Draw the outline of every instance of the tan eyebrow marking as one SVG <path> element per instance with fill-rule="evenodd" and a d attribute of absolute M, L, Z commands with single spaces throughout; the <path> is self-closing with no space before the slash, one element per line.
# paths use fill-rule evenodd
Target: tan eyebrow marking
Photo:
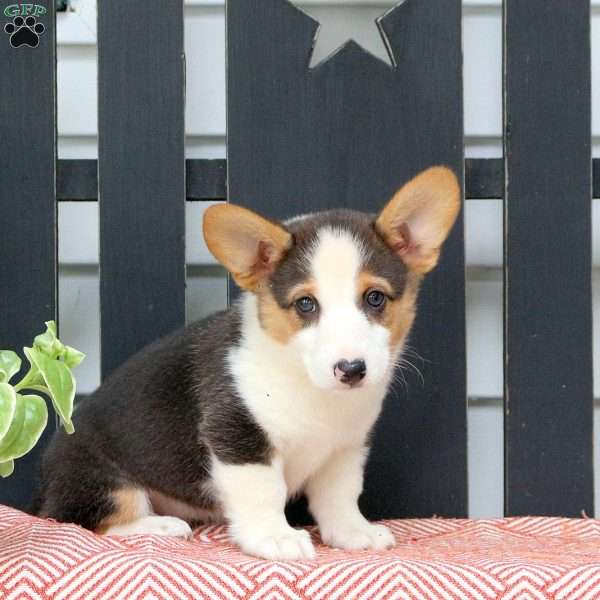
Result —
<path fill-rule="evenodd" d="M 377 288 L 382 290 L 387 295 L 394 298 L 394 290 L 389 281 L 384 278 L 374 275 L 367 271 L 363 271 L 359 274 L 358 281 L 358 288 L 361 295 L 370 288 Z"/>
<path fill-rule="evenodd" d="M 312 280 L 308 280 L 310 281 L 305 281 L 294 286 L 288 291 L 287 296 L 287 300 L 290 305 L 296 300 L 304 296 L 311 296 L 316 298 L 316 283 Z"/>

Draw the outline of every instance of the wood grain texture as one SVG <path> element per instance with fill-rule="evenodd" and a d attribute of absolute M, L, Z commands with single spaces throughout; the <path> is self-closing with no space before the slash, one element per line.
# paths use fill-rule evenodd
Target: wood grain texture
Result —
<path fill-rule="evenodd" d="M 2 216 L 0 220 L 0 348 L 17 351 L 22 356 L 22 346 L 30 346 L 34 337 L 45 330 L 44 322 L 57 318 L 57 212 L 55 198 L 56 118 L 56 50 L 53 1 L 43 0 L 37 3 L 47 8 L 47 14 L 38 17 L 38 22 L 46 26 L 37 47 L 21 46 L 13 49 L 3 25 L 13 19 L 0 18 L 0 209 Z M 35 464 L 53 427 L 51 423 L 38 446 L 30 454 L 16 462 L 16 470 L 10 479 L 0 481 L 0 503 L 26 508 L 32 490 Z"/>
<path fill-rule="evenodd" d="M 591 173 L 590 6 L 588 0 L 576 0 L 566 3 L 559 0 L 506 0 L 504 20 L 505 50 L 505 152 L 506 156 L 505 229 L 505 509 L 507 516 L 532 514 L 574 516 L 593 515 L 592 394 L 591 221 Z"/>
<path fill-rule="evenodd" d="M 103 0 L 98 7 L 100 258 L 101 272 L 101 347 L 102 375 L 106 375 L 144 345 L 184 324 L 185 316 L 185 227 L 184 91 L 183 0 L 171 1 L 168 11 L 160 0 Z"/>
<path fill-rule="evenodd" d="M 229 0 L 228 9 L 228 198 L 276 218 L 335 207 L 346 207 L 374 212 L 381 208 L 399 186 L 421 170 L 435 164 L 449 164 L 463 180 L 461 6 L 460 0 L 407 1 L 388 14 L 382 22 L 398 64 L 395 70 L 365 52 L 352 41 L 327 62 L 309 71 L 309 58 L 317 23 L 284 0 Z M 363 505 L 368 517 L 430 516 L 434 514 L 456 516 L 467 514 L 466 447 L 465 325 L 463 224 L 461 217 L 446 245 L 440 267 L 425 283 L 411 344 L 425 360 L 417 362 L 425 382 L 407 372 L 408 394 L 399 386 L 390 394 L 378 426 L 368 469 Z"/>

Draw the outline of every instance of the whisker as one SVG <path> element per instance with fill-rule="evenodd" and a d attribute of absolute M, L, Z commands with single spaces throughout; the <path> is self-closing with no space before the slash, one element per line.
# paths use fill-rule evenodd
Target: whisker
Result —
<path fill-rule="evenodd" d="M 408 359 L 401 357 L 400 360 L 399 365 L 398 365 L 400 368 L 405 367 L 412 369 L 419 377 L 423 386 L 425 385 L 424 377 L 420 369 L 410 361 Z"/>
<path fill-rule="evenodd" d="M 428 363 L 432 364 L 432 361 L 427 359 L 426 359 L 419 354 L 414 347 L 407 345 L 406 345 L 403 350 L 403 354 L 408 354 L 422 362 L 423 364 Z"/>

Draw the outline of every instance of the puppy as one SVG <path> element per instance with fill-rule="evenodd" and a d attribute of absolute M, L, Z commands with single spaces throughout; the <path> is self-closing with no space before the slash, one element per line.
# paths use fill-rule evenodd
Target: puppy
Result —
<path fill-rule="evenodd" d="M 376 217 L 343 209 L 297 217 L 284 223 L 275 223 L 237 205 L 218 205 L 206 210 L 203 233 L 211 253 L 226 267 L 244 292 L 235 306 L 150 345 L 121 366 L 75 411 L 75 436 L 57 431 L 44 456 L 41 486 L 35 508 L 38 515 L 76 524 L 100 533 L 120 535 L 139 534 L 190 536 L 190 521 L 227 521 L 233 538 L 244 552 L 268 559 L 311 559 L 315 553 L 308 533 L 290 527 L 283 512 L 287 500 L 304 492 L 325 544 L 349 550 L 391 547 L 395 539 L 385 526 L 368 523 L 356 504 L 361 493 L 369 438 L 414 319 L 417 294 L 422 277 L 436 265 L 442 245 L 460 210 L 460 189 L 455 175 L 445 167 L 431 167 L 403 186 Z"/>

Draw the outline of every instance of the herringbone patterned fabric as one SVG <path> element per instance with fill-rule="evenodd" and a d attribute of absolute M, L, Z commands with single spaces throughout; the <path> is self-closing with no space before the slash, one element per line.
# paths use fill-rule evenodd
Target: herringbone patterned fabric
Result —
<path fill-rule="evenodd" d="M 382 599 L 442 599 L 587 600 L 600 599 L 600 521 L 592 519 L 524 518 L 489 520 L 447 520 L 437 519 L 394 521 L 388 523 L 395 533 L 398 544 L 394 550 L 378 552 L 345 552 L 318 545 L 317 560 L 285 563 L 259 560 L 243 554 L 230 542 L 224 526 L 204 527 L 196 531 L 192 542 L 149 536 L 125 538 L 97 536 L 76 526 L 60 524 L 31 517 L 10 508 L 0 507 L 0 600 L 53 599 L 84 600 L 107 599 L 233 599 L 237 598 L 283 600 L 309 598 L 319 600 Z M 318 534 L 313 533 L 315 542 L 319 544 Z"/>

